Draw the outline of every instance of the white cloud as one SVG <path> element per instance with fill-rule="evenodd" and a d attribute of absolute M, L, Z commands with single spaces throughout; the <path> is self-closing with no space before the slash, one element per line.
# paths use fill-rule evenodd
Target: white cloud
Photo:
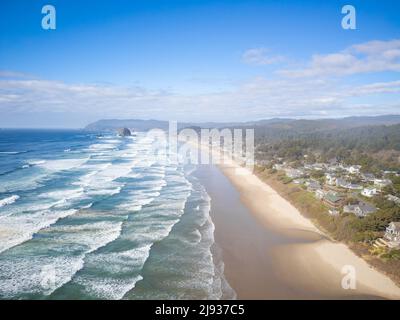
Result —
<path fill-rule="evenodd" d="M 278 74 L 289 77 L 297 77 L 336 76 L 343 76 L 357 74 L 389 71 L 400 72 L 400 39 L 388 41 L 372 41 L 360 44 L 354 45 L 340 52 L 323 55 L 313 55 L 311 60 L 305 68 L 295 69 L 286 69 L 278 71 Z"/>
<path fill-rule="evenodd" d="M 281 56 L 273 56 L 268 55 L 268 50 L 264 48 L 252 48 L 254 49 L 249 49 L 244 52 L 242 56 L 242 61 L 247 64 L 254 65 L 266 65 L 278 63 L 283 61 L 285 59 Z"/>
<path fill-rule="evenodd" d="M 45 121 L 47 115 L 62 115 L 61 120 L 65 126 L 81 126 L 88 122 L 102 118 L 148 118 L 183 121 L 239 121 L 273 117 L 324 117 L 356 115 L 399 113 L 400 107 L 400 80 L 367 82 L 368 78 L 360 78 L 364 85 L 346 84 L 339 76 L 360 73 L 393 70 L 399 70 L 399 60 L 400 40 L 392 41 L 373 41 L 352 46 L 338 53 L 313 56 L 308 68 L 281 71 L 286 76 L 273 79 L 258 77 L 219 91 L 200 94 L 178 94 L 165 91 L 157 91 L 139 87 L 129 87 L 100 84 L 69 84 L 59 81 L 51 81 L 39 79 L 0 77 L 0 125 L 4 125 L 8 119 L 12 121 L 25 117 L 29 123 L 30 115 L 43 115 Z M 247 55 L 248 60 L 259 64 L 268 63 L 268 59 L 262 51 L 257 53 L 257 49 L 251 49 L 255 51 Z"/>
<path fill-rule="evenodd" d="M 32 75 L 27 74 L 25 73 L 13 71 L 5 70 L 0 70 L 0 78 L 32 78 Z"/>
<path fill-rule="evenodd" d="M 374 113 L 378 110 L 392 112 L 397 105 L 391 100 L 387 103 L 387 110 L 384 103 L 375 103 L 363 104 L 364 108 L 361 112 L 355 107 L 361 103 L 353 100 L 379 94 L 388 96 L 399 100 L 400 86 L 400 81 L 384 82 L 373 83 L 356 87 L 351 87 L 332 81 L 317 79 L 305 79 L 301 82 L 290 79 L 270 80 L 260 77 L 244 83 L 231 90 L 206 94 L 186 95 L 152 91 L 136 87 L 132 88 L 104 85 L 67 84 L 62 82 L 42 80 L 0 80 L 0 109 L 2 113 L 13 114 L 17 117 L 26 113 L 51 114 L 66 114 L 66 122 L 69 115 L 76 115 L 83 114 L 93 121 L 102 118 L 152 118 L 183 121 L 237 121 L 273 117 L 312 117 L 346 115 L 353 115 L 356 109 L 357 114 Z"/>

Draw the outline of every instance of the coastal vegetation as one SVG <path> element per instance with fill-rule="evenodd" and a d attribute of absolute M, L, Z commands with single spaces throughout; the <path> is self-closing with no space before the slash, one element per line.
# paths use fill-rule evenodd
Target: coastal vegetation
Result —
<path fill-rule="evenodd" d="M 342 118 L 342 123 L 320 120 L 275 123 L 255 128 L 256 164 L 255 173 L 296 207 L 303 215 L 311 220 L 326 234 L 334 240 L 344 242 L 358 255 L 367 260 L 370 264 L 389 275 L 395 282 L 400 283 L 400 247 L 389 247 L 384 236 L 389 224 L 400 220 L 400 124 L 380 123 L 356 124 Z M 332 193 L 341 199 L 338 205 L 333 207 L 329 201 L 324 201 L 328 193 Z M 372 209 L 365 213 L 348 212 L 348 210 L 361 205 Z"/>

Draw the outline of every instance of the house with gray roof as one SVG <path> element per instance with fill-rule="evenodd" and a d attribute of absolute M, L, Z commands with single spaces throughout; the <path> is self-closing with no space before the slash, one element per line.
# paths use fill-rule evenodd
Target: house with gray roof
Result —
<path fill-rule="evenodd" d="M 360 202 L 360 203 L 353 205 L 347 205 L 343 207 L 343 212 L 346 213 L 352 213 L 356 215 L 358 217 L 362 218 L 377 211 L 377 210 L 378 209 L 373 206 L 364 202 Z"/>

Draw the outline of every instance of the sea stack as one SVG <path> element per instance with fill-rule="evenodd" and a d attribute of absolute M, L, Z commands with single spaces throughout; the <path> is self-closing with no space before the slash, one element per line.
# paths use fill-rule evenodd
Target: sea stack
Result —
<path fill-rule="evenodd" d="M 131 136 L 131 131 L 127 128 L 122 128 L 118 129 L 118 135 L 123 137 L 126 136 Z"/>

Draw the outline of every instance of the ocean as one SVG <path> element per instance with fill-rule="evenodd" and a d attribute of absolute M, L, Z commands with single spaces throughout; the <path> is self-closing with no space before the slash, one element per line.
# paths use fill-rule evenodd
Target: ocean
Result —
<path fill-rule="evenodd" d="M 224 266 L 219 249 L 214 239 L 214 225 L 210 215 L 210 197 L 203 186 L 194 174 L 196 167 L 180 161 L 174 163 L 153 156 L 159 146 L 153 139 L 139 132 L 129 137 L 119 137 L 113 133 L 102 133 L 73 130 L 20 130 L 2 129 L 0 133 L 0 298 L 7 299 L 233 299 L 236 295 L 224 277 Z"/>

